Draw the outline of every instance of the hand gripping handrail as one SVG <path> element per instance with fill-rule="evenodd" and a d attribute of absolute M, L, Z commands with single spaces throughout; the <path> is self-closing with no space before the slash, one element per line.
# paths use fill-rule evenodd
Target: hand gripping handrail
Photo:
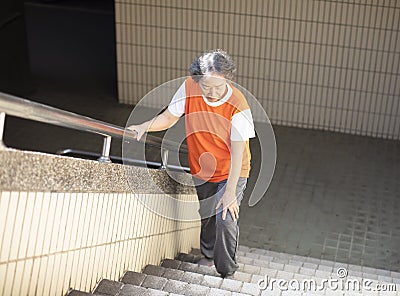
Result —
<path fill-rule="evenodd" d="M 104 137 L 102 156 L 98 160 L 101 162 L 111 162 L 110 157 L 110 147 L 112 137 L 136 141 L 136 133 L 130 130 L 122 128 L 122 127 L 60 109 L 0 92 L 0 148 L 4 148 L 3 137 L 5 114 L 63 127 L 84 131 L 100 135 Z M 147 135 L 144 143 L 154 146 L 159 147 L 163 149 L 163 161 L 167 161 L 168 157 L 165 157 L 166 151 L 171 150 L 175 151 L 178 149 L 182 152 L 187 153 L 187 147 L 182 144 L 180 150 L 178 143 L 168 140 L 163 140 L 157 136 Z M 163 163 L 163 167 L 166 167 L 167 163 Z"/>

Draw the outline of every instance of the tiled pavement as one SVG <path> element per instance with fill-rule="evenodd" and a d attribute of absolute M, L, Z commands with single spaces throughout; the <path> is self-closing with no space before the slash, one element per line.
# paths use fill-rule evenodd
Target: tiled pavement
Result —
<path fill-rule="evenodd" d="M 322 131 L 308 130 L 288 127 L 274 126 L 277 142 L 277 165 L 271 185 L 263 199 L 255 206 L 250 208 L 244 201 L 240 209 L 240 243 L 252 247 L 352 264 L 368 266 L 396 271 L 400 271 L 400 142 Z M 254 161 L 248 187 L 250 191 L 256 177 L 258 163 Z M 257 148 L 254 144 L 251 149 L 257 153 Z"/>
<path fill-rule="evenodd" d="M 118 295 L 122 296 L 135 295 L 197 295 L 201 296 L 224 295 L 230 296 L 249 295 L 338 295 L 400 295 L 400 273 L 379 269 L 346 264 L 341 264 L 330 261 L 276 252 L 243 246 L 239 246 L 237 260 L 239 265 L 239 269 L 232 278 L 221 278 L 214 267 L 199 266 L 195 263 L 200 257 L 199 250 L 194 250 L 192 254 L 179 254 L 176 259 L 164 259 L 159 266 L 147 265 L 141 273 L 127 271 L 119 282 L 106 280 L 100 281 L 92 294 L 73 290 L 68 296 L 103 295 Z M 383 288 L 387 291 L 377 291 Z"/>

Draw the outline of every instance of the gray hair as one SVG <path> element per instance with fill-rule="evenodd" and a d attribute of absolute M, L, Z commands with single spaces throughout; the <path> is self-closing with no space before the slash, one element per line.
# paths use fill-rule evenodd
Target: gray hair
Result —
<path fill-rule="evenodd" d="M 221 75 L 227 79 L 232 80 L 236 71 L 236 67 L 231 57 L 224 51 L 220 49 L 213 50 L 204 52 L 201 56 L 196 57 L 190 66 L 189 70 L 190 74 L 195 82 L 197 82 L 200 80 L 201 76 L 210 73 L 216 73 Z"/>

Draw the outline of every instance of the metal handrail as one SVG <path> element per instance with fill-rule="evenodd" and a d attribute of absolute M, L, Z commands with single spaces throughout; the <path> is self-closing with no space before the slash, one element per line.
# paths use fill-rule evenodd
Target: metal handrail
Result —
<path fill-rule="evenodd" d="M 136 141 L 136 133 L 132 131 L 119 126 L 104 122 L 74 113 L 49 106 L 0 92 L 0 148 L 5 147 L 3 141 L 4 120 L 5 114 L 63 127 L 79 130 L 100 135 L 104 137 L 102 155 L 98 160 L 102 162 L 110 162 L 110 147 L 112 137 Z M 158 147 L 163 147 L 164 149 L 178 151 L 187 153 L 187 146 L 181 145 L 180 150 L 178 143 L 151 135 L 147 135 L 145 141 L 146 144 Z"/>

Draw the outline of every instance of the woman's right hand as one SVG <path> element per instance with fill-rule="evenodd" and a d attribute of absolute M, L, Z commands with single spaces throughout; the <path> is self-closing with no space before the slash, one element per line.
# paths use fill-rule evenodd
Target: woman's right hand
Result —
<path fill-rule="evenodd" d="M 147 130 L 147 126 L 145 123 L 138 125 L 131 125 L 126 128 L 136 133 L 136 140 L 139 141 L 143 135 Z"/>
<path fill-rule="evenodd" d="M 165 111 L 151 120 L 145 122 L 139 125 L 132 125 L 126 128 L 128 129 L 136 133 L 137 133 L 136 139 L 139 141 L 142 137 L 145 132 L 159 131 L 164 130 L 171 127 L 172 126 L 178 121 L 180 117 L 173 115 L 167 108 Z"/>

